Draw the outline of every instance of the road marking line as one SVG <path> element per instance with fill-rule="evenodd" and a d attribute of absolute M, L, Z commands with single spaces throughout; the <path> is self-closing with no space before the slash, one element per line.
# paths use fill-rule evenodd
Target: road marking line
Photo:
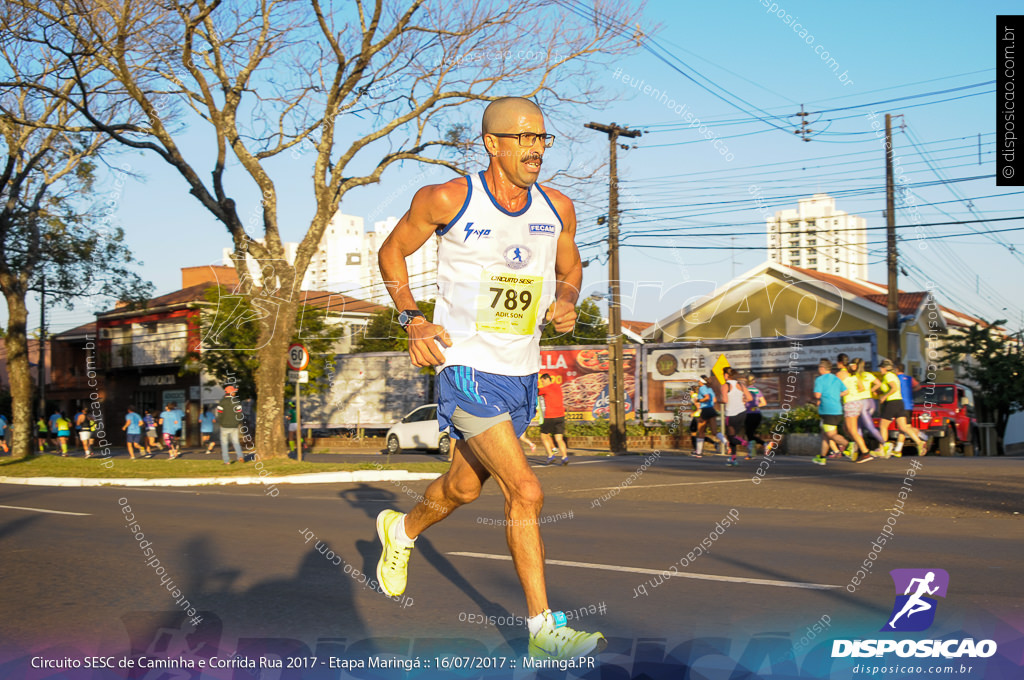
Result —
<path fill-rule="evenodd" d="M 740 479 L 718 480 L 691 482 L 670 483 L 646 485 L 640 485 L 636 484 L 621 486 L 600 487 L 580 489 L 570 489 L 565 491 L 565 493 L 573 492 L 602 491 L 616 489 L 646 489 L 662 487 L 669 487 L 695 485 L 717 484 L 728 483 L 751 483 L 751 478 L 744 478 Z M 793 479 L 802 479 L 807 476 L 794 476 L 778 477 L 771 477 L 772 480 Z"/>
<path fill-rule="evenodd" d="M 660 484 L 644 485 L 635 484 L 623 486 L 600 487 L 580 489 L 566 489 L 562 493 L 582 492 L 591 491 L 603 491 L 615 489 L 646 489 L 662 487 L 668 487 L 696 485 L 752 482 L 751 478 L 740 478 L 742 479 L 718 480 L 691 482 L 669 483 Z M 810 479 L 816 475 L 797 475 L 793 476 L 766 476 L 762 478 L 765 481 L 771 480 L 804 479 Z M 857 476 L 871 474 L 863 472 L 861 473 L 850 473 L 845 476 Z"/>
<path fill-rule="evenodd" d="M 16 506 L 0 505 L 0 509 L 9 509 L 31 511 L 43 513 L 54 514 L 78 516 L 90 516 L 92 513 L 81 513 L 71 512 L 25 507 Z"/>
<path fill-rule="evenodd" d="M 761 585 L 818 590 L 836 589 L 843 586 L 833 585 L 760 579 L 692 573 L 666 572 L 672 577 Z M 638 574 L 664 575 L 666 571 L 632 567 L 547 559 L 545 565 L 563 566 Z M 497 555 L 469 552 L 449 552 L 448 555 L 505 561 L 511 561 L 511 557 L 507 555 Z"/>
<path fill-rule="evenodd" d="M 560 461 L 560 458 L 556 456 L 556 461 L 550 464 L 546 463 L 534 464 L 530 466 L 536 468 L 553 467 L 563 467 Z M 577 466 L 589 464 L 605 462 L 604 460 L 592 460 L 588 461 L 581 461 L 575 462 L 571 461 L 569 465 L 574 467 Z"/>

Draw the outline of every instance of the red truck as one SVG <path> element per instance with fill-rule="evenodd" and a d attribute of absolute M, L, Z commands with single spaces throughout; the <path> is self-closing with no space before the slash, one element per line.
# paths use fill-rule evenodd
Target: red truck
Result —
<path fill-rule="evenodd" d="M 969 386 L 958 384 L 923 384 L 914 393 L 914 406 L 910 421 L 911 426 L 930 437 L 929 450 L 943 456 L 951 456 L 957 453 L 972 457 L 979 448 L 979 433 L 975 411 L 975 402 L 973 392 Z"/>

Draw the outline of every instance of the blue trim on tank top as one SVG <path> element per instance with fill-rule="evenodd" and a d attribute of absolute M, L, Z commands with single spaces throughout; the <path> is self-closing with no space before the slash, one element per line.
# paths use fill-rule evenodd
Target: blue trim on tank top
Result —
<path fill-rule="evenodd" d="M 457 214 L 448 224 L 441 228 L 435 230 L 438 235 L 443 236 L 454 226 L 463 215 L 469 206 L 472 196 L 472 180 L 467 175 L 466 179 L 468 188 L 466 197 L 462 206 Z"/>
<path fill-rule="evenodd" d="M 560 226 L 564 229 L 565 227 L 564 223 L 558 212 L 553 205 L 552 201 L 550 199 L 544 191 L 539 183 L 535 185 L 537 189 L 545 200 L 551 210 L 559 221 Z"/>
<path fill-rule="evenodd" d="M 484 177 L 484 171 L 480 171 L 478 175 L 485 191 L 491 202 L 494 207 L 507 216 L 516 217 L 521 216 L 529 210 L 532 204 L 532 191 L 528 192 L 526 205 L 517 212 L 510 212 L 500 205 L 491 193 Z"/>

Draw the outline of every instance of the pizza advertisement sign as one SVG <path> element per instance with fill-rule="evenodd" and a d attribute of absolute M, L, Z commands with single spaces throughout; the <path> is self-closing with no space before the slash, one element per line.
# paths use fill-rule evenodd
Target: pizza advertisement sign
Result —
<path fill-rule="evenodd" d="M 610 355 L 607 346 L 542 349 L 540 374 L 546 373 L 562 387 L 567 420 L 589 420 L 609 419 L 610 404 L 608 374 L 610 363 Z M 627 418 L 633 418 L 635 395 L 636 349 L 626 347 L 624 354 L 625 409 Z"/>

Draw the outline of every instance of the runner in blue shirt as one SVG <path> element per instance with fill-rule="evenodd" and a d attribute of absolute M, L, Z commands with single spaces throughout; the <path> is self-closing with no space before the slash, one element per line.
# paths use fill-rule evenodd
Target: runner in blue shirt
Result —
<path fill-rule="evenodd" d="M 697 401 L 700 411 L 696 436 L 696 447 L 694 457 L 702 457 L 702 452 L 706 430 L 710 427 L 709 434 L 713 439 L 716 435 L 716 425 L 715 420 L 718 414 L 714 408 L 715 392 L 708 384 L 707 375 L 702 375 L 699 380 L 698 397 Z"/>
<path fill-rule="evenodd" d="M 133 406 L 127 407 L 126 421 L 121 429 L 126 432 L 127 449 L 131 459 L 136 460 L 135 450 L 138 450 L 141 457 L 142 418 L 135 412 Z"/>
<path fill-rule="evenodd" d="M 838 427 L 843 419 L 843 411 L 842 396 L 847 393 L 846 385 L 832 372 L 832 363 L 827 359 L 823 359 L 819 362 L 818 371 L 819 375 L 814 382 L 814 396 L 817 401 L 819 414 L 821 421 L 821 452 L 811 461 L 821 466 L 826 464 L 826 455 L 833 458 L 841 456 L 840 450 L 846 448 L 849 443 L 838 431 Z"/>
<path fill-rule="evenodd" d="M 913 395 L 914 389 L 914 381 L 913 377 L 904 373 L 903 363 L 895 363 L 895 373 L 900 382 L 902 396 L 904 404 L 904 408 L 909 412 L 913 411 L 914 401 Z"/>
<path fill-rule="evenodd" d="M 59 411 L 55 411 L 48 419 L 51 443 L 54 443 L 56 448 L 58 441 L 57 431 L 58 433 L 57 421 L 60 417 Z"/>
<path fill-rule="evenodd" d="M 162 428 L 164 443 L 169 452 L 169 460 L 175 460 L 180 454 L 178 442 L 182 423 L 182 414 L 177 408 L 176 402 L 170 402 L 165 406 L 165 410 L 161 415 L 159 422 Z"/>
<path fill-rule="evenodd" d="M 143 440 L 147 458 L 152 457 L 154 448 L 160 448 L 157 438 L 157 422 L 149 409 L 145 409 L 142 417 L 145 431 Z"/>
<path fill-rule="evenodd" d="M 9 448 L 6 439 L 7 430 L 8 426 L 8 421 L 4 415 L 0 414 L 0 444 L 3 448 L 5 453 L 9 453 Z"/>
<path fill-rule="evenodd" d="M 216 444 L 213 438 L 214 427 L 214 423 L 216 419 L 216 412 L 209 406 L 205 406 L 202 413 L 199 418 L 202 443 L 207 445 L 206 450 L 207 454 L 211 453 Z"/>

